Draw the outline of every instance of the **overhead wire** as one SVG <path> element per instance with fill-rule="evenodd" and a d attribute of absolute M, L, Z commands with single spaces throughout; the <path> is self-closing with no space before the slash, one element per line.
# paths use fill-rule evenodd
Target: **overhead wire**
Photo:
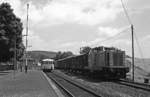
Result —
<path fill-rule="evenodd" d="M 128 30 L 126 29 L 122 31 L 113 36 L 107 38 L 99 42 L 100 43 L 108 41 L 113 39 L 122 34 L 124 34 L 122 33 Z"/>
<path fill-rule="evenodd" d="M 132 22 L 128 14 L 127 9 L 124 5 L 123 1 L 121 0 L 121 3 L 125 14 L 130 25 L 132 25 Z M 107 41 L 108 41 L 121 34 L 122 33 L 119 33 L 114 36 L 106 38 L 106 39 L 99 42 L 97 43 L 101 43 Z"/>
<path fill-rule="evenodd" d="M 137 45 L 139 49 L 139 52 L 144 64 L 145 64 L 142 50 L 140 46 L 140 44 L 136 35 L 136 33 L 133 33 L 133 34 L 135 37 Z M 121 3 L 124 10 L 124 12 L 130 25 L 133 26 L 132 22 L 128 14 L 127 9 L 124 5 L 123 0 L 121 0 Z"/>
<path fill-rule="evenodd" d="M 121 3 L 125 14 L 127 18 L 130 25 L 132 25 L 132 22 L 128 14 L 127 8 L 125 6 L 123 2 L 123 0 L 121 0 Z"/>
<path fill-rule="evenodd" d="M 133 25 L 128 13 L 128 11 L 123 2 L 123 0 L 121 0 L 122 7 L 127 18 L 129 24 L 132 25 Z M 99 43 L 101 43 L 112 40 L 113 39 L 120 35 L 124 32 L 128 30 L 126 29 L 122 31 L 113 36 L 107 38 L 103 40 L 98 42 Z M 140 43 L 139 45 L 138 40 L 134 32 L 134 35 L 136 39 L 136 41 L 140 50 L 140 55 L 143 56 L 142 51 L 140 47 Z M 95 45 L 97 44 L 92 44 L 89 46 Z"/>
<path fill-rule="evenodd" d="M 98 44 L 101 43 L 108 41 L 113 40 L 118 36 L 119 36 L 128 30 L 128 28 L 124 29 L 123 31 L 121 31 L 115 35 L 110 37 L 108 37 L 105 39 L 98 42 Z M 97 45 L 95 44 L 91 44 L 91 46 L 93 45 Z"/>
<path fill-rule="evenodd" d="M 138 48 L 139 48 L 140 55 L 142 59 L 143 63 L 144 65 L 145 63 L 143 53 L 141 48 L 140 45 L 139 41 L 136 35 L 137 34 L 134 34 Z"/>

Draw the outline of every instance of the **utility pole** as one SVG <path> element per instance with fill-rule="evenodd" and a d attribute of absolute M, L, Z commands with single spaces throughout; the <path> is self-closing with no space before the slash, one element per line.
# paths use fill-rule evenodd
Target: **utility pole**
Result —
<path fill-rule="evenodd" d="M 17 63 L 16 60 L 16 33 L 15 35 L 14 39 L 15 37 L 14 42 L 14 58 L 13 62 L 14 66 L 14 79 L 15 77 L 15 71 Z"/>
<path fill-rule="evenodd" d="M 132 36 L 132 79 L 134 82 L 134 31 L 133 24 L 131 24 L 131 30 L 132 34 L 131 32 Z"/>
<path fill-rule="evenodd" d="M 26 60 L 25 69 L 25 73 L 27 73 L 27 67 L 28 61 L 27 56 L 28 58 L 27 53 L 28 41 L 27 36 L 28 38 L 28 14 L 29 4 L 27 4 L 27 17 L 26 30 L 26 48 L 25 52 Z"/>

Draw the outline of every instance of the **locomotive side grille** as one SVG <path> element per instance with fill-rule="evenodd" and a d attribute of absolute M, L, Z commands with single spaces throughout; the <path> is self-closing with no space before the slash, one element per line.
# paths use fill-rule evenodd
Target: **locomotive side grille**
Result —
<path fill-rule="evenodd" d="M 119 62 L 118 58 L 118 54 L 114 52 L 113 55 L 113 64 L 116 66 L 118 66 L 118 60 Z"/>
<path fill-rule="evenodd" d="M 123 66 L 124 64 L 124 59 L 123 61 L 124 55 L 124 53 L 122 52 L 114 52 L 113 55 L 113 62 L 114 66 Z"/>
<path fill-rule="evenodd" d="M 110 54 L 109 52 L 108 52 L 106 52 L 106 65 L 109 66 L 110 64 L 110 59 L 111 61 Z"/>
<path fill-rule="evenodd" d="M 125 54 L 121 53 L 120 52 L 120 56 L 119 59 L 120 57 L 119 61 L 119 65 L 123 66 L 124 64 L 123 60 L 124 61 L 123 59 L 125 57 L 123 55 Z"/>

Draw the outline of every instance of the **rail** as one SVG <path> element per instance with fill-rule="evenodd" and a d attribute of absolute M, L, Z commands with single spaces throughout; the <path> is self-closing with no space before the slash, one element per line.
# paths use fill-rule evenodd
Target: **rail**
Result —
<path fill-rule="evenodd" d="M 95 97 L 101 97 L 103 96 L 97 93 L 93 90 L 90 89 L 86 87 L 83 87 L 85 86 L 78 83 L 79 82 L 74 81 L 71 79 L 66 78 L 58 75 L 54 73 L 53 74 L 53 75 L 58 77 L 62 79 L 75 86 L 85 91 L 90 94 L 91 94 Z M 72 93 L 64 87 L 58 82 L 54 79 L 54 78 L 55 77 L 51 77 L 52 80 L 55 80 L 55 82 L 56 84 L 56 81 L 59 86 L 65 88 L 63 90 L 67 91 L 65 90 L 67 90 L 68 94 L 70 95 L 71 93 L 71 96 L 69 97 L 75 97 Z M 68 92 L 68 91 L 69 91 L 70 92 Z"/>
<path fill-rule="evenodd" d="M 70 97 L 76 97 L 68 90 L 56 80 L 52 77 L 51 76 L 47 76 L 50 77 L 55 83 L 56 84 L 69 96 Z"/>
<path fill-rule="evenodd" d="M 123 79 L 121 79 L 120 78 L 119 83 L 125 85 L 136 88 L 148 91 L 150 91 L 150 85 L 142 83 L 135 82 Z"/>

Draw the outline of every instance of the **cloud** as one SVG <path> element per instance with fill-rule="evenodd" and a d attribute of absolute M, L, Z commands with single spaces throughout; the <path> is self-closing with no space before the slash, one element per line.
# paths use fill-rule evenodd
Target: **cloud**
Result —
<path fill-rule="evenodd" d="M 150 39 L 150 35 L 148 35 L 144 37 L 140 40 L 144 42 L 146 41 L 149 41 Z"/>
<path fill-rule="evenodd" d="M 32 47 L 28 49 L 39 50 L 69 50 L 73 51 L 78 52 L 80 47 L 88 45 L 89 46 L 93 47 L 103 45 L 110 46 L 115 45 L 115 46 L 120 48 L 125 49 L 130 52 L 131 46 L 129 38 L 131 34 L 127 33 L 123 33 L 120 35 L 119 33 L 127 29 L 125 27 L 119 28 L 117 27 L 123 26 L 127 23 L 125 23 L 125 16 L 122 17 L 120 14 L 124 15 L 120 0 L 42 0 L 1 0 L 0 3 L 5 2 L 9 2 L 14 10 L 14 13 L 19 17 L 20 17 L 24 25 L 24 29 L 26 26 L 26 14 L 27 16 L 26 10 L 27 12 L 26 4 L 28 3 L 30 4 L 29 9 L 29 45 L 32 45 Z M 146 24 L 143 24 L 141 16 L 139 17 L 135 14 L 132 18 L 132 13 L 137 13 L 141 15 L 141 11 L 144 18 L 146 16 L 150 8 L 149 5 L 149 1 L 144 2 L 140 0 L 134 0 L 132 1 L 126 0 L 127 6 L 128 4 L 128 8 L 129 16 L 131 13 L 131 17 L 135 22 L 135 26 L 141 24 L 140 26 L 142 30 L 148 31 L 150 30 L 143 27 L 147 27 Z M 144 53 L 146 51 L 145 56 L 149 51 L 149 42 L 148 42 L 150 39 L 148 35 L 139 41 L 143 44 Z M 119 36 L 114 39 L 103 42 L 101 41 L 105 40 L 110 37 L 117 36 L 115 35 Z M 66 28 L 62 27 L 59 25 L 66 25 Z M 74 26 L 76 26 L 77 25 L 81 27 L 79 28 Z M 70 26 L 67 26 L 71 24 L 74 24 Z M 112 27 L 116 25 L 116 28 Z M 67 39 L 71 37 L 73 39 Z M 62 37 L 57 37 L 60 36 L 60 33 Z M 60 29 L 58 30 L 53 30 L 55 29 Z M 142 33 L 144 37 L 145 34 Z M 148 19 L 144 19 L 147 20 L 148 23 Z M 140 29 L 139 26 L 138 29 Z M 83 27 L 84 24 L 84 29 Z"/>
<path fill-rule="evenodd" d="M 81 42 L 73 41 L 75 42 L 67 42 L 60 45 L 59 48 L 60 49 L 63 51 L 74 51 L 75 54 L 79 54 L 79 51 L 80 47 L 88 45 L 87 44 L 87 43 L 83 41 Z"/>
<path fill-rule="evenodd" d="M 75 22 L 81 24 L 95 25 L 98 24 L 103 23 L 105 22 L 114 20 L 117 15 L 121 10 L 120 11 L 119 2 L 121 1 L 116 0 L 112 2 L 111 0 L 79 0 L 63 0 L 64 2 L 56 0 L 57 1 L 53 1 L 49 4 L 42 8 L 44 9 L 42 11 L 45 18 L 46 16 L 48 20 L 55 20 L 52 22 L 58 22 L 58 21 L 62 23 L 67 22 Z M 114 3 L 115 2 L 117 3 Z"/>
<path fill-rule="evenodd" d="M 100 27 L 98 28 L 99 30 L 98 34 L 101 36 L 113 36 L 117 34 L 118 33 L 119 33 L 118 29 L 113 28 L 109 27 Z"/>
<path fill-rule="evenodd" d="M 31 30 L 29 30 L 28 41 L 28 50 L 33 50 L 31 49 L 38 50 L 48 50 L 48 46 L 49 46 L 45 40 L 41 38 L 41 37 Z M 23 40 L 24 44 L 26 44 L 25 41 L 26 43 L 26 39 L 24 36 Z M 23 30 L 23 35 L 25 35 L 26 31 L 25 33 L 26 30 Z"/>
<path fill-rule="evenodd" d="M 112 21 L 116 18 L 117 14 L 121 11 L 120 2 L 119 0 L 80 0 L 53 0 L 51 1 L 39 8 L 31 1 L 28 3 L 30 4 L 29 11 L 29 16 L 31 21 L 35 24 L 40 22 L 41 23 L 51 25 L 61 23 L 71 22 L 75 23 L 91 25 L 95 25 L 100 24 L 106 22 Z M 26 5 L 21 2 L 23 1 L 19 0 L 4 0 L 10 3 L 14 9 L 15 13 L 19 16 L 20 16 L 24 19 L 25 19 L 26 11 Z"/>
<path fill-rule="evenodd" d="M 103 42 L 102 43 L 103 39 L 97 38 L 95 39 L 90 41 L 86 41 L 76 42 L 78 41 L 70 42 L 62 43 L 59 47 L 58 49 L 61 49 L 61 51 L 74 51 L 75 54 L 79 54 L 79 51 L 81 47 L 88 46 L 94 48 L 94 47 L 103 46 L 112 47 L 116 47 L 118 48 L 126 51 L 126 53 L 131 54 L 131 41 L 128 39 L 119 39 L 111 41 L 107 41 Z"/>
<path fill-rule="evenodd" d="M 109 27 L 104 27 L 100 26 L 98 29 L 98 34 L 100 35 L 96 38 L 92 40 L 83 41 L 79 42 L 78 41 L 72 42 L 61 43 L 61 46 L 59 42 L 49 42 L 45 41 L 45 39 L 41 37 L 39 33 L 42 33 L 40 32 L 36 32 L 34 28 L 39 28 L 44 32 L 45 30 L 49 30 L 48 27 L 53 25 L 69 23 L 81 24 L 84 25 L 95 26 L 108 22 L 110 22 L 116 19 L 117 15 L 122 11 L 120 0 L 71 0 L 53 0 L 49 2 L 41 7 L 37 7 L 37 5 L 31 0 L 32 1 L 28 2 L 30 4 L 29 9 L 29 34 L 30 32 L 29 41 L 30 39 L 29 44 L 33 45 L 32 46 L 32 49 L 51 49 L 49 48 L 58 49 L 70 49 L 75 46 L 78 48 L 88 45 L 90 46 L 94 46 L 107 37 L 115 35 L 119 33 L 120 29 Z M 27 8 L 26 10 L 26 5 L 24 2 L 23 4 L 21 0 L 5 0 L 11 4 L 13 9 L 17 16 L 21 17 L 25 28 L 26 20 L 26 14 Z M 54 47 L 50 47 L 50 45 L 54 45 Z"/>
<path fill-rule="evenodd" d="M 109 27 L 104 27 L 100 26 L 98 29 L 98 32 L 97 32 L 99 36 L 97 38 L 90 40 L 84 41 L 80 41 L 66 42 L 61 44 L 60 47 L 63 50 L 68 49 L 66 50 L 70 50 L 77 51 L 74 53 L 78 53 L 76 52 L 78 51 L 80 47 L 87 46 L 93 47 L 102 46 L 106 46 L 111 47 L 111 46 L 119 48 L 127 51 L 127 53 L 130 53 L 131 43 L 130 37 L 128 32 L 130 32 L 130 28 L 129 26 L 125 26 L 120 28 L 115 28 L 111 27 L 107 26 Z"/>
<path fill-rule="evenodd" d="M 85 46 L 95 47 L 98 46 L 102 45 L 105 46 L 116 46 L 120 48 L 119 46 L 124 47 L 124 45 L 129 46 L 130 44 L 128 33 L 130 29 L 129 30 L 129 26 L 125 26 L 121 28 L 105 27 L 102 26 L 98 27 L 98 36 L 95 38 L 94 39 L 85 41 L 84 39 L 84 41 L 80 41 L 66 42 L 61 44 L 60 47 L 62 49 L 68 48 L 71 49 L 75 47 L 79 48 Z"/>
<path fill-rule="evenodd" d="M 150 10 L 150 6 L 143 6 L 145 7 L 137 8 L 130 8 L 129 11 L 131 14 L 141 14 L 147 11 L 148 13 Z"/>
<path fill-rule="evenodd" d="M 129 26 L 127 26 L 120 28 L 107 27 L 103 27 L 101 25 L 98 29 L 98 35 L 101 37 L 111 37 L 117 35 L 117 34 L 122 33 L 128 30 L 129 30 Z"/>

